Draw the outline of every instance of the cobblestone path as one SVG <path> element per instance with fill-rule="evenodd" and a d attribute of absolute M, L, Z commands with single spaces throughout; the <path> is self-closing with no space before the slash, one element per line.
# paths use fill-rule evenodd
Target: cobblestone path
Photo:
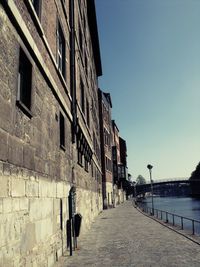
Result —
<path fill-rule="evenodd" d="M 157 267 L 171 267 L 175 266 L 184 267 L 200 267 L 200 246 L 189 240 L 185 237 L 169 229 L 141 213 L 133 207 L 131 201 L 128 201 L 123 204 L 113 209 L 103 211 L 92 225 L 91 230 L 86 234 L 82 236 L 78 243 L 79 250 L 73 253 L 73 257 L 67 256 L 62 258 L 56 266 L 57 267 L 88 267 L 92 266 L 99 267 L 129 267 L 133 266 L 140 267 Z"/>

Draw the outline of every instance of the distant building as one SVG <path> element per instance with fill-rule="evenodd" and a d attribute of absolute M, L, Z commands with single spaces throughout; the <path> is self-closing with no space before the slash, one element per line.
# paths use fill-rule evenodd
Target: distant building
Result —
<path fill-rule="evenodd" d="M 112 157 L 112 152 L 113 138 L 112 127 L 111 112 L 112 106 L 111 97 L 109 93 L 106 93 L 102 92 L 99 88 L 99 102 L 100 122 L 101 144 L 101 151 L 102 173 L 102 183 L 103 199 L 103 203 L 104 209 L 113 206 L 113 178 Z"/>
<path fill-rule="evenodd" d="M 123 202 L 124 202 L 125 198 L 125 192 L 124 192 L 121 180 L 121 169 L 122 171 L 121 165 L 122 167 L 121 161 L 120 142 L 119 130 L 114 120 L 112 120 L 113 138 L 112 156 L 113 166 L 113 171 L 114 193 L 113 192 L 114 198 L 114 206 Z"/>
<path fill-rule="evenodd" d="M 2 266 L 53 266 L 55 261 L 60 257 L 67 246 L 67 239 L 69 235 L 66 230 L 66 224 L 69 219 L 69 193 L 73 192 L 73 212 L 80 213 L 82 217 L 81 233 L 88 229 L 93 219 L 102 209 L 102 180 L 99 117 L 98 94 L 98 76 L 102 75 L 97 25 L 94 0 L 73 1 L 75 0 L 48 1 L 34 0 L 18 1 L 0 1 L 0 140 L 0 208 L 1 230 L 1 246 L 0 261 Z"/>
<path fill-rule="evenodd" d="M 119 181 L 123 182 L 123 180 L 128 180 L 128 175 L 127 158 L 127 150 L 126 141 L 120 137 L 119 136 L 120 152 L 120 164 L 118 166 L 118 175 Z"/>
<path fill-rule="evenodd" d="M 120 163 L 120 151 L 119 134 L 119 130 L 114 120 L 112 120 L 113 137 L 113 144 L 112 151 L 113 167 L 113 175 L 114 183 L 120 186 L 119 183 L 118 166 Z"/>
<path fill-rule="evenodd" d="M 127 150 L 126 141 L 120 137 L 119 139 L 120 147 L 120 164 L 118 166 L 118 172 L 119 182 L 121 186 L 126 193 L 127 198 L 129 193 L 130 195 L 130 190 L 131 182 L 129 180 L 128 174 L 127 157 Z"/>

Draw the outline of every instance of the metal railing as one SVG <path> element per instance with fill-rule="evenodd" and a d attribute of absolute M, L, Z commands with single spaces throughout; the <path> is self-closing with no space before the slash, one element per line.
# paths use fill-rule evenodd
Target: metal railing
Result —
<path fill-rule="evenodd" d="M 180 227 L 181 230 L 191 230 L 192 235 L 200 235 L 200 221 L 192 219 L 179 215 L 175 214 L 165 211 L 149 207 L 146 206 L 142 203 L 137 203 L 137 206 L 144 212 L 148 214 L 152 215 L 157 218 L 161 220 L 174 226 Z"/>

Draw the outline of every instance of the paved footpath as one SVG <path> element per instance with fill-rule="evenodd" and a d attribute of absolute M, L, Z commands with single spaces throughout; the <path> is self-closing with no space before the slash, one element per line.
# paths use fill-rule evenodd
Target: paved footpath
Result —
<path fill-rule="evenodd" d="M 74 253 L 72 257 L 69 256 L 63 257 L 60 262 L 54 266 L 59 267 L 88 267 L 92 266 L 99 267 L 129 267 L 133 266 L 140 267 L 151 267 L 149 266 L 170 267 L 176 266 L 183 267 L 200 267 L 200 246 L 183 236 L 169 229 L 163 225 L 144 215 L 134 208 L 130 200 L 113 209 L 106 210 L 101 213 L 92 225 L 91 230 L 86 234 L 82 236 L 78 243 L 79 250 Z"/>

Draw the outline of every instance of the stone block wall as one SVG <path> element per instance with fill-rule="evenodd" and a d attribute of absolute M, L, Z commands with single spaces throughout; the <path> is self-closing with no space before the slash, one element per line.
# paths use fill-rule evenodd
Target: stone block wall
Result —
<path fill-rule="evenodd" d="M 114 185 L 114 206 L 118 205 L 122 203 L 126 200 L 126 192 L 122 189 L 118 188 L 118 186 L 116 185 Z"/>
<path fill-rule="evenodd" d="M 102 202 L 100 198 L 99 200 L 99 195 L 97 192 L 86 190 L 80 189 L 82 188 L 77 188 L 77 207 L 76 212 L 81 214 L 82 218 L 81 233 L 88 231 L 91 225 L 91 223 L 100 212 L 102 209 Z"/>
<path fill-rule="evenodd" d="M 32 171 L 0 161 L 0 166 L 0 233 L 1 237 L 0 242 L 0 267 L 17 267 L 23 266 L 32 267 L 36 266 L 38 267 L 53 266 L 54 264 L 67 248 L 67 238 L 66 223 L 69 217 L 68 204 L 68 197 L 70 188 L 70 184 L 64 181 L 56 181 Z M 102 209 L 101 195 L 97 192 L 77 187 L 76 192 L 76 212 L 81 214 L 82 218 L 81 234 L 89 229 L 92 222 Z"/>
<path fill-rule="evenodd" d="M 68 201 L 67 197 L 71 186 L 65 182 L 60 182 L 48 179 L 44 175 L 39 175 L 35 172 L 6 163 L 1 161 L 0 164 L 0 180 L 1 184 L 0 195 L 0 232 L 1 236 L 0 243 L 0 266 L 8 267 L 25 266 L 29 267 L 36 266 L 53 266 L 54 263 L 66 248 L 66 231 L 65 224 L 68 217 Z M 62 210 L 62 218 L 61 215 L 61 208 Z M 15 174 L 13 171 L 15 168 Z"/>
<path fill-rule="evenodd" d="M 120 204 L 124 202 L 126 199 L 126 193 L 123 189 L 119 188 L 118 187 L 115 183 L 114 187 L 113 184 L 109 182 L 106 182 L 104 186 L 105 186 L 106 192 L 106 198 L 104 200 L 104 207 L 109 208 L 115 207 L 115 206 Z"/>
<path fill-rule="evenodd" d="M 111 182 L 107 182 L 105 183 L 106 195 L 106 199 L 104 201 L 108 203 L 104 203 L 105 207 L 113 207 L 114 202 L 113 187 L 113 183 Z"/>
<path fill-rule="evenodd" d="M 117 203 L 119 204 L 123 203 L 126 199 L 126 195 L 125 191 L 122 190 L 124 189 L 118 189 L 117 198 Z"/>

